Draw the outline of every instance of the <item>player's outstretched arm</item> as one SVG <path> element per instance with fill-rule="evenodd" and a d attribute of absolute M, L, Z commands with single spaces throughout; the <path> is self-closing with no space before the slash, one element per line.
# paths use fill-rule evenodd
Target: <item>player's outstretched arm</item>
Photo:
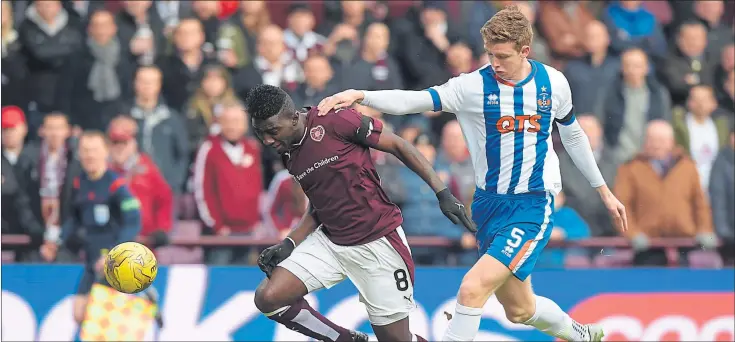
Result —
<path fill-rule="evenodd" d="M 394 155 L 400 160 L 409 168 L 423 179 L 435 192 L 440 203 L 440 208 L 445 215 L 454 223 L 463 225 L 472 232 L 476 232 L 476 226 L 468 216 L 464 204 L 453 196 L 448 188 L 433 169 L 429 162 L 415 147 L 405 140 L 398 136 L 390 132 L 383 131 L 380 136 L 378 143 L 372 147 Z"/>
<path fill-rule="evenodd" d="M 597 190 L 611 215 L 616 226 L 622 232 L 627 231 L 628 227 L 627 221 L 627 217 L 624 205 L 615 197 L 606 184 L 604 179 L 599 169 L 588 138 L 572 113 L 565 120 L 559 121 L 558 127 L 562 143 L 575 165 L 590 183 L 591 186 Z"/>
<path fill-rule="evenodd" d="M 346 108 L 357 102 L 380 111 L 387 114 L 398 115 L 412 114 L 434 110 L 434 102 L 430 93 L 425 91 L 388 90 L 374 91 L 368 91 L 349 89 L 326 98 L 321 101 L 318 106 L 320 116 L 327 114 L 332 109 Z"/>

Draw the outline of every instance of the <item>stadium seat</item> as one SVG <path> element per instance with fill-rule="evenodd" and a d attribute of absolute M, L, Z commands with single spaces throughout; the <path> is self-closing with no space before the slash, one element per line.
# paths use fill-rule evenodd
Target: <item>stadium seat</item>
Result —
<path fill-rule="evenodd" d="M 2 263 L 13 263 L 15 260 L 15 253 L 12 251 L 2 251 L 1 254 L 1 259 Z"/>
<path fill-rule="evenodd" d="M 605 268 L 626 267 L 632 265 L 633 256 L 634 254 L 632 250 L 609 250 L 597 255 L 594 260 L 594 266 L 600 268 Z"/>
<path fill-rule="evenodd" d="M 156 254 L 159 262 L 162 264 L 195 264 L 203 262 L 203 249 L 199 247 L 164 246 L 156 250 Z M 198 238 L 201 234 L 201 224 L 197 221 L 177 221 L 171 233 L 172 238 L 180 237 L 181 238 Z"/>
<path fill-rule="evenodd" d="M 723 268 L 723 261 L 721 257 L 717 252 L 711 251 L 697 250 L 689 252 L 687 256 L 690 267 L 695 268 Z"/>
<path fill-rule="evenodd" d="M 592 263 L 590 260 L 590 258 L 584 255 L 574 254 L 567 254 L 564 261 L 564 266 L 567 268 L 588 268 L 592 267 Z"/>
<path fill-rule="evenodd" d="M 176 209 L 177 217 L 182 220 L 194 220 L 198 218 L 198 214 L 195 200 L 194 195 L 190 193 L 186 193 L 178 197 L 176 201 L 177 208 Z"/>

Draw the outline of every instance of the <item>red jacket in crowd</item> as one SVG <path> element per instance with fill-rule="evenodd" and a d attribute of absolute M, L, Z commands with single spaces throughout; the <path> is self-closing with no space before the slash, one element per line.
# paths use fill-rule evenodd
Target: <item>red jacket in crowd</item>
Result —
<path fill-rule="evenodd" d="M 261 168 L 260 147 L 254 139 L 244 138 L 235 145 L 218 136 L 213 136 L 203 143 L 198 152 L 194 167 L 194 192 L 200 217 L 206 226 L 212 227 L 218 233 L 225 227 L 235 233 L 247 233 L 252 231 L 260 220 L 259 209 L 259 199 L 263 186 L 263 177 Z"/>
<path fill-rule="evenodd" d="M 147 236 L 157 230 L 169 232 L 172 226 L 173 214 L 173 194 L 168 184 L 155 164 L 146 154 L 139 154 L 126 165 L 111 165 L 111 169 L 126 179 L 131 192 L 138 199 L 141 204 L 142 228 L 140 235 Z"/>
<path fill-rule="evenodd" d="M 278 172 L 274 177 L 269 187 L 266 199 L 266 204 L 265 208 L 267 212 L 266 218 L 269 224 L 280 232 L 287 231 L 291 229 L 299 221 L 306 211 L 308 206 L 308 200 L 298 184 L 288 171 L 284 169 Z"/>

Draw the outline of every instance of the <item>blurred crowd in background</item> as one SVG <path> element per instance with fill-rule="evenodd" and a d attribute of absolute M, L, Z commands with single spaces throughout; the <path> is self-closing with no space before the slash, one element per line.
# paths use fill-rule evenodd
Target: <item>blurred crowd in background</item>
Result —
<path fill-rule="evenodd" d="M 665 265 L 666 253 L 649 246 L 654 237 L 695 237 L 702 248 L 732 264 L 735 236 L 735 142 L 733 104 L 735 97 L 733 2 L 717 1 L 118 1 L 2 1 L 2 234 L 27 234 L 32 244 L 14 248 L 5 261 L 44 262 L 37 252 L 50 227 L 58 227 L 73 208 L 73 180 L 81 171 L 75 152 L 76 137 L 84 130 L 103 130 L 110 139 L 110 167 L 123 175 L 142 204 L 142 235 L 155 237 L 158 257 L 166 262 L 251 263 L 255 251 L 245 248 L 197 248 L 165 246 L 166 237 L 212 235 L 272 238 L 283 236 L 307 209 L 308 201 L 275 153 L 253 138 L 241 102 L 252 87 L 263 83 L 283 87 L 299 106 L 315 105 L 323 98 L 344 89 L 425 89 L 488 63 L 480 34 L 480 27 L 503 6 L 517 4 L 535 26 L 531 58 L 563 70 L 570 83 L 578 119 L 587 134 L 606 181 L 628 209 L 630 231 L 625 234 L 633 246 L 635 264 Z M 452 248 L 413 247 L 414 257 L 419 264 L 466 265 L 477 259 L 475 238 L 443 217 L 432 189 L 392 156 L 372 151 L 386 190 L 403 211 L 405 233 L 410 236 L 441 236 L 456 242 Z M 393 117 L 359 105 L 361 113 L 382 119 L 388 127 L 416 145 L 458 197 L 470 204 L 475 186 L 473 170 L 462 133 L 452 113 L 429 112 Z M 617 236 L 604 206 L 557 140 L 564 190 L 556 200 L 554 241 Z M 559 267 L 572 251 L 549 251 L 537 267 Z M 79 260 L 73 247 L 59 262 Z"/>

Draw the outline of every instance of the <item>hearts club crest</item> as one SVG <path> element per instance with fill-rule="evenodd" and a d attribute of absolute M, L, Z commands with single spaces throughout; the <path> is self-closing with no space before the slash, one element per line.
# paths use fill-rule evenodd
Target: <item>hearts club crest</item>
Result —
<path fill-rule="evenodd" d="M 310 135 L 311 139 L 317 142 L 320 142 L 323 138 L 325 134 L 325 130 L 323 126 L 319 125 L 310 129 Z"/>

